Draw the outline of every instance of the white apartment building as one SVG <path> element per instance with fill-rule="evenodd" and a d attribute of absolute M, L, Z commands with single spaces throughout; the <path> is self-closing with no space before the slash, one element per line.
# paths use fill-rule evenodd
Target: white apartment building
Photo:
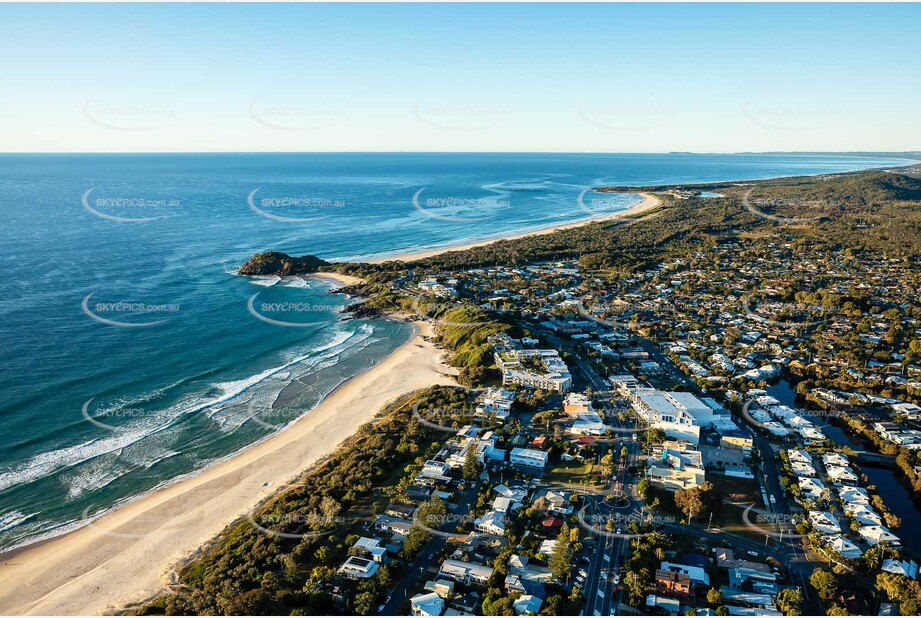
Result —
<path fill-rule="evenodd" d="M 548 454 L 543 451 L 533 449 L 517 448 L 513 448 L 510 453 L 510 464 L 517 465 L 540 469 L 544 468 L 548 460 Z"/>
<path fill-rule="evenodd" d="M 551 349 L 508 350 L 495 353 L 496 364 L 503 376 L 502 386 L 515 385 L 563 393 L 569 391 L 572 385 L 572 378 L 568 368 L 556 350 Z M 543 370 L 525 368 L 523 361 L 529 361 L 533 364 L 540 365 Z"/>

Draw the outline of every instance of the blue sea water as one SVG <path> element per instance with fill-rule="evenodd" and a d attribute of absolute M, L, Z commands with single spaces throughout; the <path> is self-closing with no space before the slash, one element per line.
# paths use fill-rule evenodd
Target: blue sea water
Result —
<path fill-rule="evenodd" d="M 638 197 L 583 195 L 589 186 L 718 181 L 820 173 L 905 164 L 905 160 L 805 155 L 401 154 L 0 155 L 0 258 L 5 283 L 0 290 L 0 437 L 0 550 L 72 528 L 112 506 L 233 454 L 308 412 L 338 385 L 382 359 L 411 336 L 408 325 L 383 319 L 344 321 L 338 309 L 349 299 L 329 293 L 333 285 L 318 279 L 242 278 L 233 271 L 255 252 L 272 249 L 336 260 L 390 255 L 559 224 L 625 209 Z"/>

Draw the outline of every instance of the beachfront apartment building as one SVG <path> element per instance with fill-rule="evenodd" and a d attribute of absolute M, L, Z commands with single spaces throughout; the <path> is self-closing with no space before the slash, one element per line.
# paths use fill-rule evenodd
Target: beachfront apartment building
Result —
<path fill-rule="evenodd" d="M 514 393 L 505 389 L 493 388 L 488 388 L 479 398 L 475 410 L 475 418 L 487 418 L 491 417 L 497 421 L 504 423 L 510 415 L 514 399 Z"/>
<path fill-rule="evenodd" d="M 496 351 L 494 355 L 497 367 L 501 373 L 503 386 L 515 385 L 561 393 L 568 392 L 572 386 L 572 378 L 568 367 L 560 357 L 558 351 L 553 349 L 506 349 L 501 351 Z"/>
<path fill-rule="evenodd" d="M 457 437 L 445 445 L 436 457 L 444 459 L 448 467 L 456 469 L 463 468 L 469 452 L 473 448 L 477 461 L 484 464 L 488 461 L 501 462 L 505 460 L 505 451 L 495 447 L 499 436 L 492 431 L 487 431 L 481 436 L 475 436 L 479 429 L 474 426 L 466 426 L 457 432 Z"/>

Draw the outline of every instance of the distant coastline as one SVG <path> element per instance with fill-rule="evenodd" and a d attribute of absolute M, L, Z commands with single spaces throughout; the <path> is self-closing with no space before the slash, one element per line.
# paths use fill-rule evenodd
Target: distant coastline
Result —
<path fill-rule="evenodd" d="M 475 241 L 467 243 L 438 248 L 429 249 L 388 256 L 356 261 L 374 264 L 378 264 L 390 261 L 398 261 L 411 262 L 453 251 L 463 251 L 468 249 L 488 245 L 503 240 L 513 240 L 524 237 L 550 234 L 562 230 L 575 228 L 594 223 L 631 218 L 647 213 L 657 208 L 663 203 L 662 199 L 650 193 L 637 193 L 642 197 L 641 201 L 624 210 L 588 218 L 566 224 L 550 226 L 525 232 Z"/>
<path fill-rule="evenodd" d="M 441 353 L 417 331 L 417 335 L 370 370 L 343 383 L 321 405 L 284 430 L 240 452 L 217 465 L 117 507 L 92 524 L 65 535 L 18 548 L 4 557 L 16 556 L 16 568 L 0 569 L 0 581 L 5 592 L 0 594 L 0 610 L 7 614 L 11 608 L 38 613 L 96 613 L 113 610 L 106 602 L 129 601 L 103 591 L 86 598 L 66 580 L 77 577 L 104 590 L 151 592 L 169 572 L 168 566 L 182 560 L 220 532 L 227 523 L 249 511 L 254 501 L 275 493 L 282 482 L 327 455 L 386 402 L 386 397 L 449 380 L 450 369 L 438 360 Z M 460 244 L 352 262 L 381 263 L 394 260 L 411 261 L 506 240 L 542 235 L 595 223 L 634 219 L 650 214 L 664 202 L 653 194 L 623 188 L 622 192 L 641 195 L 642 199 L 628 209 L 567 223 Z M 98 528 L 113 527 L 141 532 L 150 527 L 158 551 L 143 550 Z M 188 520 L 189 530 L 167 523 L 151 524 L 173 499 L 184 508 L 176 519 Z M 362 283 L 358 277 L 320 270 L 309 275 L 345 286 Z M 193 495 L 181 491 L 221 485 L 223 493 L 197 505 Z M 265 475 L 255 484 L 237 487 L 244 468 L 249 471 L 258 461 Z M 310 452 L 295 461 L 290 455 L 295 437 L 309 443 Z M 96 569 L 105 563 L 120 579 L 111 581 Z M 268 445 L 285 445 L 289 451 L 278 451 L 270 462 Z M 24 587 L 25 581 L 44 582 L 33 588 Z M 171 535 L 176 544 L 170 545 L 162 537 Z M 340 406 L 328 402 L 349 399 Z"/>

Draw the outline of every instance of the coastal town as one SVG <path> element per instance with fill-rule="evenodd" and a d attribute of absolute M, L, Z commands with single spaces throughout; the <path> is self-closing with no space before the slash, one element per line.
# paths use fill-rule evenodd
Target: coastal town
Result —
<path fill-rule="evenodd" d="M 298 486 L 265 504 L 233 533 L 258 557 L 242 561 L 222 549 L 187 568 L 171 592 L 138 613 L 271 612 L 440 616 L 463 615 L 910 615 L 921 610 L 921 546 L 909 531 L 921 524 L 921 511 L 914 497 L 921 488 L 921 275 L 916 258 L 881 255 L 805 240 L 781 228 L 763 235 L 716 232 L 708 241 L 658 248 L 637 268 L 599 267 L 597 258 L 529 260 L 513 265 L 464 265 L 465 254 L 347 268 L 335 276 L 357 300 L 347 310 L 357 317 L 391 316 L 416 324 L 454 370 L 453 379 L 401 396 Z M 282 254 L 266 254 L 246 265 L 253 272 L 298 268 L 299 262 Z M 229 576 L 251 581 L 243 595 L 221 592 Z M 705 204 L 722 198 L 680 197 Z"/>
<path fill-rule="evenodd" d="M 364 614 L 411 615 L 898 615 L 916 611 L 920 597 L 918 544 L 904 531 L 906 513 L 919 522 L 912 496 L 921 466 L 921 352 L 917 265 L 894 259 L 868 259 L 780 242 L 755 243 L 731 239 L 633 274 L 591 273 L 573 261 L 433 272 L 409 267 L 392 290 L 411 302 L 414 319 L 434 323 L 437 341 L 475 332 L 481 353 L 458 387 L 446 387 L 412 408 L 412 418 L 437 436 L 431 450 L 376 490 L 375 516 L 349 521 L 345 542 L 315 541 L 325 566 L 315 568 L 306 586 L 333 610 Z"/>
<path fill-rule="evenodd" d="M 380 617 L 921 616 L 921 446 L 921 124 L 918 120 L 921 0 L 905 2 L 444 2 L 47 2 L 0 1 L 7 63 L 0 168 L 3 351 L 0 355 L 0 616 L 375 616 Z"/>

